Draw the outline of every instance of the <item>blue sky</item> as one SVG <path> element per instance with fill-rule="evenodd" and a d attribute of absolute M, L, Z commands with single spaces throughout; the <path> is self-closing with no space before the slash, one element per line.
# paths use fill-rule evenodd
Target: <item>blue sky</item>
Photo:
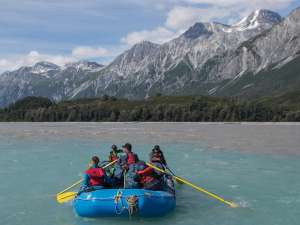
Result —
<path fill-rule="evenodd" d="M 91 0 L 0 0 L 0 71 L 9 70 L 25 65 L 31 65 L 41 60 L 46 60 L 62 65 L 67 62 L 85 59 L 91 59 L 103 63 L 107 63 L 120 53 L 134 44 L 143 40 L 149 40 L 160 44 L 177 36 L 196 22 L 217 21 L 232 24 L 256 9 L 265 8 L 277 11 L 284 17 L 293 9 L 300 6 L 300 0 L 213 0 Z"/>

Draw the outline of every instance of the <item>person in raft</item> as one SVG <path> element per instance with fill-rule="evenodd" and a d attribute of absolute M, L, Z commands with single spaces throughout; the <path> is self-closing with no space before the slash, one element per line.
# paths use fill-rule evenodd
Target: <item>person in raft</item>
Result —
<path fill-rule="evenodd" d="M 132 151 L 132 145 L 130 143 L 126 143 L 126 144 L 122 146 L 123 150 L 123 151 L 125 154 L 122 160 L 122 163 L 123 169 L 127 170 L 134 164 L 138 161 L 139 161 L 137 154 Z"/>
<path fill-rule="evenodd" d="M 138 160 L 138 156 L 132 150 L 132 145 L 129 143 L 127 143 L 121 147 L 123 147 L 123 153 L 124 153 L 119 159 L 115 166 L 114 176 L 113 177 L 116 182 L 115 183 L 121 187 L 126 188 L 137 188 L 138 184 L 135 180 L 136 179 L 135 175 L 136 177 L 135 165 Z"/>
<path fill-rule="evenodd" d="M 112 151 L 111 149 L 109 156 L 108 157 L 108 161 L 109 163 L 119 159 L 122 155 L 123 151 L 120 149 L 118 149 L 118 148 L 114 143 L 111 147 Z M 116 167 L 115 165 L 117 164 L 113 164 L 108 170 L 106 170 L 111 178 L 114 177 L 115 167 Z"/>
<path fill-rule="evenodd" d="M 164 174 L 161 172 L 160 172 L 145 164 L 143 169 L 143 167 L 142 166 L 142 170 L 139 170 L 136 172 L 139 178 L 139 181 L 142 188 L 152 190 L 163 190 L 164 182 Z M 161 158 L 157 156 L 153 155 L 150 160 L 150 163 L 155 166 L 163 170 L 165 169 L 161 162 Z"/>
<path fill-rule="evenodd" d="M 111 147 L 112 150 L 110 151 L 109 158 L 109 162 L 112 162 L 120 158 L 120 155 L 124 152 L 120 149 L 118 149 L 118 148 L 114 143 Z"/>
<path fill-rule="evenodd" d="M 93 156 L 90 161 L 89 165 L 89 169 L 85 171 L 85 174 L 84 179 L 82 185 L 82 189 L 85 190 L 89 190 L 101 189 L 104 187 L 105 183 L 106 176 L 105 172 L 103 168 L 99 166 L 100 159 L 96 156 Z"/>
<path fill-rule="evenodd" d="M 158 158 L 159 160 L 159 162 L 163 164 L 164 167 L 167 167 L 167 163 L 162 150 L 161 150 L 159 145 L 155 145 L 153 149 L 152 150 L 149 155 L 150 160 L 151 162 L 152 158 L 156 158 L 153 160 L 157 161 Z"/>

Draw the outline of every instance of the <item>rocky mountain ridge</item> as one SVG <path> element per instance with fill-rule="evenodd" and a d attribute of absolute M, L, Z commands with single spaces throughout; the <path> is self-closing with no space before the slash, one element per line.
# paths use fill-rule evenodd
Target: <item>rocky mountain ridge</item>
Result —
<path fill-rule="evenodd" d="M 291 13 L 287 18 L 283 19 L 278 14 L 268 10 L 257 10 L 239 22 L 231 26 L 218 23 L 196 23 L 180 36 L 166 43 L 160 45 L 146 41 L 137 44 L 120 55 L 108 65 L 104 66 L 90 62 L 69 64 L 62 67 L 58 67 L 49 63 L 39 63 L 32 67 L 24 67 L 17 70 L 0 75 L 0 105 L 6 105 L 20 98 L 30 95 L 44 96 L 56 100 L 101 96 L 105 94 L 130 99 L 141 99 L 159 93 L 170 95 L 202 94 L 207 95 L 223 95 L 228 87 L 233 87 L 243 77 L 250 74 L 254 75 L 266 70 L 275 70 L 296 59 L 300 51 L 300 9 L 298 8 Z M 238 90 L 230 95 L 239 96 L 243 89 Z M 253 84 L 245 82 L 244 88 Z"/>

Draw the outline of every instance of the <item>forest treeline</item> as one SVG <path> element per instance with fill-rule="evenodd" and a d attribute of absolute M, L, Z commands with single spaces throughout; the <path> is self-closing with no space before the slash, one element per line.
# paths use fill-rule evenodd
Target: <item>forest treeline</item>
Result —
<path fill-rule="evenodd" d="M 0 121 L 4 122 L 15 121 L 45 122 L 90 121 L 109 121 L 113 122 L 120 121 L 151 121 L 198 122 L 200 121 L 211 122 L 259 121 L 300 121 L 300 108 L 299 93 L 290 93 L 285 95 L 274 97 L 267 97 L 259 99 L 253 101 L 241 100 L 233 98 L 221 98 L 202 96 L 160 96 L 152 97 L 146 100 L 136 101 L 131 101 L 124 99 L 117 99 L 113 97 L 105 96 L 94 99 L 83 99 L 67 101 L 56 103 L 44 97 L 27 97 L 18 101 L 6 108 L 0 110 Z"/>

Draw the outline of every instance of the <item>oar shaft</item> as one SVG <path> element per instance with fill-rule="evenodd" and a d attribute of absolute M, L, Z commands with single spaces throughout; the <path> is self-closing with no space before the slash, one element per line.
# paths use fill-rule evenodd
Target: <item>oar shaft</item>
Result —
<path fill-rule="evenodd" d="M 80 179 L 80 180 L 76 182 L 64 190 L 57 194 L 59 195 L 67 191 L 80 184 L 81 182 L 82 184 L 83 179 Z"/>
<path fill-rule="evenodd" d="M 198 186 L 197 186 L 190 182 L 186 180 L 176 176 L 173 176 L 175 179 L 184 183 L 195 189 L 208 195 L 226 204 L 230 205 L 232 204 L 228 202 L 224 199 L 219 196 L 217 196 L 217 195 L 206 190 Z"/>
<path fill-rule="evenodd" d="M 210 196 L 230 206 L 232 205 L 232 203 L 227 201 L 219 196 L 208 191 L 190 182 L 186 180 L 181 178 L 174 175 L 171 175 L 172 177 L 181 182 L 184 183 L 193 188 Z M 167 172 L 149 163 L 147 163 L 147 165 L 158 171 L 163 173 L 168 174 Z"/>

